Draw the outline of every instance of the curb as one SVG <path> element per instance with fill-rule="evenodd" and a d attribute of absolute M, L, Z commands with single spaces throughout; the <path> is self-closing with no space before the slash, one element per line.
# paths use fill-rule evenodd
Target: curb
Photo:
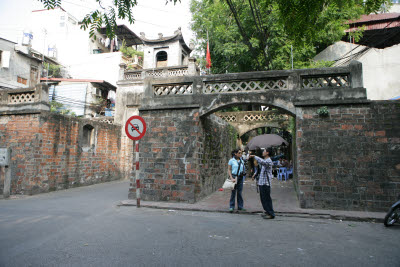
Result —
<path fill-rule="evenodd" d="M 384 218 L 370 217 L 360 217 L 347 215 L 343 215 L 322 213 L 298 212 L 294 211 L 295 212 L 283 212 L 275 211 L 276 214 L 282 217 L 290 217 L 307 218 L 324 219 L 328 219 L 342 221 L 366 222 L 379 223 L 383 223 Z M 229 211 L 223 210 L 214 210 L 199 208 L 174 207 L 166 207 L 154 205 L 144 204 L 142 202 L 141 207 L 145 208 L 160 209 L 172 210 L 187 211 L 208 212 L 221 213 L 230 213 Z M 232 214 L 258 215 L 262 213 L 262 211 L 256 211 L 248 212 L 250 211 L 240 212 L 237 211 Z M 125 203 L 121 202 L 116 206 L 123 207 L 136 207 L 136 204 L 132 203 Z"/>

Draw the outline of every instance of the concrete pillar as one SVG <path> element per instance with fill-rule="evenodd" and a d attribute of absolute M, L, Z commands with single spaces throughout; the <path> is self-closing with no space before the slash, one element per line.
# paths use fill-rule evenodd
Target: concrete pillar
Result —
<path fill-rule="evenodd" d="M 188 75 L 190 76 L 194 76 L 200 74 L 197 71 L 197 67 L 195 61 L 196 63 L 196 58 L 192 57 L 189 58 L 188 69 Z"/>
<path fill-rule="evenodd" d="M 36 94 L 40 102 L 49 103 L 49 89 L 48 85 L 42 84 L 38 84 L 40 85 L 36 85 L 35 91 L 36 89 Z"/>
<path fill-rule="evenodd" d="M 291 73 L 288 78 L 288 82 L 287 89 L 290 90 L 297 90 L 301 89 L 301 80 L 300 76 L 298 72 L 295 71 Z"/>
<path fill-rule="evenodd" d="M 120 63 L 119 66 L 120 67 L 119 74 L 119 80 L 125 80 L 125 76 L 126 64 L 124 63 Z"/>
<path fill-rule="evenodd" d="M 349 65 L 350 71 L 351 87 L 354 88 L 358 88 L 363 87 L 363 78 L 362 67 L 362 63 L 358 61 L 352 61 Z"/>
<path fill-rule="evenodd" d="M 5 169 L 5 178 L 4 182 L 3 197 L 5 198 L 9 198 L 10 196 L 11 178 L 11 168 L 8 166 L 6 166 Z"/>
<path fill-rule="evenodd" d="M 5 168 L 5 176 L 4 183 L 3 194 L 4 198 L 9 198 L 10 194 L 11 182 L 11 149 L 9 148 L 0 148 L 0 168 L 1 166 Z"/>

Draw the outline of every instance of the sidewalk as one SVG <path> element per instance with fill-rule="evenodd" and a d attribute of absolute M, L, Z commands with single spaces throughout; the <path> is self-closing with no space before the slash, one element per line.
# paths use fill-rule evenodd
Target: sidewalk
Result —
<path fill-rule="evenodd" d="M 295 192 L 292 180 L 286 182 L 273 179 L 272 184 L 271 195 L 275 211 L 277 216 L 290 216 L 312 218 L 319 218 L 354 221 L 366 221 L 383 222 L 386 213 L 380 212 L 346 211 L 334 210 L 301 209 Z M 163 202 L 141 201 L 141 207 L 176 210 L 202 211 L 207 212 L 228 212 L 229 206 L 230 190 L 224 190 L 215 192 L 207 197 L 193 204 L 172 202 Z M 243 194 L 244 202 L 244 208 L 248 211 L 239 213 L 252 214 L 262 213 L 263 211 L 257 191 L 255 182 L 247 180 L 244 184 Z M 120 203 L 120 206 L 136 206 L 136 200 L 125 200 Z"/>

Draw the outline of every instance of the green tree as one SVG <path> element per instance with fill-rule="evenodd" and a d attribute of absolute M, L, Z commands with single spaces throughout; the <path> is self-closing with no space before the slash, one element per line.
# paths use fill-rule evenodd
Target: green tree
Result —
<path fill-rule="evenodd" d="M 51 106 L 50 107 L 50 111 L 52 112 L 59 113 L 63 115 L 77 116 L 76 115 L 76 113 L 71 111 L 70 109 L 66 109 L 64 105 L 64 104 L 61 103 L 54 100 L 50 101 Z"/>
<path fill-rule="evenodd" d="M 50 79 L 50 77 L 55 78 L 62 78 L 61 71 L 61 67 L 58 65 L 54 65 L 46 62 L 44 63 L 44 67 L 47 71 L 48 69 L 48 75 L 47 75 Z"/>
<path fill-rule="evenodd" d="M 319 52 L 334 42 L 339 40 L 343 37 L 346 26 L 345 21 L 356 18 L 363 14 L 379 9 L 384 0 L 367 0 L 365 3 L 361 0 L 344 1 L 340 0 L 259 0 L 191 0 L 191 11 L 193 15 L 192 29 L 197 35 L 197 49 L 204 51 L 208 34 L 213 67 L 211 72 L 216 73 L 279 69 L 291 69 L 291 46 L 295 54 L 293 59 L 295 68 L 319 67 L 310 60 Z M 321 66 L 329 66 L 333 62 L 323 62 Z M 199 61 L 204 65 L 204 60 Z"/>

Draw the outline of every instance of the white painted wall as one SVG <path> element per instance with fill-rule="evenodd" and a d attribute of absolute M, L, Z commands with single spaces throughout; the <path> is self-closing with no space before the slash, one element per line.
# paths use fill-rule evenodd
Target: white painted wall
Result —
<path fill-rule="evenodd" d="M 88 33 L 81 30 L 80 29 L 76 19 L 73 16 L 59 8 L 56 9 L 32 12 L 31 17 L 32 21 L 28 29 L 32 31 L 33 37 L 32 44 L 32 48 L 48 56 L 48 47 L 56 46 L 58 53 L 57 60 L 67 65 L 75 57 L 88 52 Z"/>
<path fill-rule="evenodd" d="M 31 58 L 25 55 L 29 53 L 27 47 L 21 47 L 12 42 L 8 41 L 9 40 L 0 39 L 0 53 L 3 53 L 2 58 L 0 62 L 0 87 L 9 88 L 25 88 L 30 87 L 30 78 L 31 67 L 36 67 L 39 73 L 37 74 L 39 75 L 42 69 L 40 61 Z M 27 80 L 27 84 L 18 83 L 18 76 Z M 24 53 L 19 53 L 15 51 L 16 47 L 23 50 Z M 35 83 L 39 82 L 39 79 L 36 79 Z"/>
<path fill-rule="evenodd" d="M 55 96 L 55 101 L 63 103 L 65 109 L 68 109 L 75 113 L 77 116 L 81 116 L 85 115 L 86 107 L 85 103 L 88 87 L 91 83 L 84 82 L 82 83 L 66 83 L 55 86 L 53 84 L 49 89 L 49 99 L 52 100 L 53 93 Z"/>
<path fill-rule="evenodd" d="M 36 12 L 32 12 L 32 20 L 33 18 L 32 29 L 33 36 L 32 46 L 35 50 L 42 51 L 44 50 L 47 56 L 47 47 L 56 45 L 58 52 L 57 60 L 67 69 L 70 76 L 75 79 L 89 79 L 104 80 L 116 86 L 116 81 L 118 80 L 119 66 L 121 59 L 121 52 L 93 54 L 93 49 L 101 49 L 106 52 L 110 51 L 101 44 L 98 39 L 106 37 L 96 33 L 97 40 L 90 39 L 88 31 L 81 30 L 79 25 L 71 22 L 74 18 L 69 13 L 59 9 L 55 9 Z M 46 36 L 44 33 L 44 28 L 47 32 Z M 60 23 L 64 23 L 62 27 Z"/>
<path fill-rule="evenodd" d="M 122 52 L 115 52 L 113 53 L 109 53 L 95 54 L 87 55 L 75 60 L 73 64 L 69 65 L 68 71 L 74 79 L 89 79 L 104 80 L 116 86 L 116 83 L 119 77 L 119 65 L 121 61 Z"/>
<path fill-rule="evenodd" d="M 156 54 L 161 51 L 163 51 L 167 52 L 168 56 L 168 60 L 167 64 L 168 67 L 173 66 L 178 66 L 183 65 L 182 58 L 182 47 L 178 39 L 176 41 L 165 43 L 153 45 L 148 45 L 148 44 L 144 46 L 144 61 L 143 68 L 145 69 L 152 68 L 156 68 Z"/>
<path fill-rule="evenodd" d="M 400 72 L 400 44 L 383 49 L 372 48 L 365 54 L 355 60 L 360 61 L 363 65 L 363 74 L 364 86 L 367 91 L 367 98 L 373 100 L 387 100 L 395 97 L 400 96 L 400 80 L 399 76 Z M 354 54 L 366 46 L 359 46 L 341 41 L 328 47 L 313 59 L 317 61 L 323 60 L 332 61 L 340 58 L 353 48 L 357 47 L 358 48 L 351 52 Z"/>

